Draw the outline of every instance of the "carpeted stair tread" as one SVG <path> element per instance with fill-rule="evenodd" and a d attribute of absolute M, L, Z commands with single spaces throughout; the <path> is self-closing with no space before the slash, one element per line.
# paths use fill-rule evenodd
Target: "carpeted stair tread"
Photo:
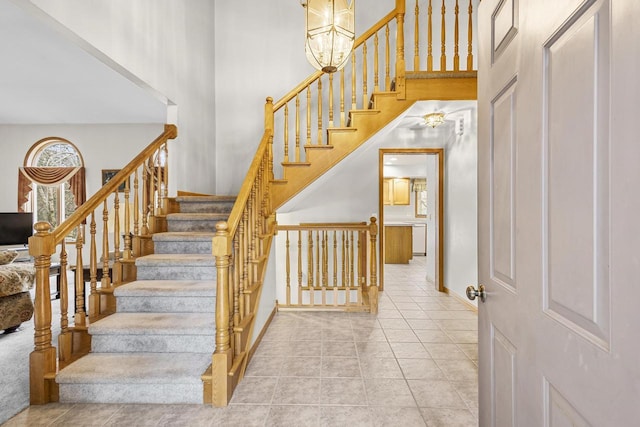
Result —
<path fill-rule="evenodd" d="M 199 266 L 204 267 L 215 266 L 215 258 L 213 255 L 205 254 L 151 254 L 136 259 L 136 266 L 168 266 L 172 265 L 183 266 Z"/>
<path fill-rule="evenodd" d="M 164 232 L 162 233 L 157 233 L 152 236 L 153 242 L 176 242 L 174 241 L 183 242 L 191 242 L 210 241 L 215 236 L 215 232 Z"/>
<path fill-rule="evenodd" d="M 94 323 L 89 326 L 89 333 L 93 335 L 208 335 L 214 336 L 215 331 L 215 317 L 208 313 L 115 313 Z"/>
<path fill-rule="evenodd" d="M 216 280 L 139 280 L 117 287 L 114 291 L 114 296 L 119 297 L 179 297 L 183 296 L 194 297 L 215 297 L 216 293 Z"/>
<path fill-rule="evenodd" d="M 56 381 L 60 384 L 113 384 L 117 383 L 128 384 L 189 384 L 201 385 L 201 375 L 207 368 L 211 362 L 211 354 L 203 353 L 90 353 L 66 367 L 57 374 Z"/>
<path fill-rule="evenodd" d="M 226 220 L 230 214 L 227 213 L 172 213 L 167 215 L 167 221 L 205 221 Z"/>
<path fill-rule="evenodd" d="M 212 195 L 208 196 L 179 196 L 174 199 L 179 203 L 190 202 L 235 202 L 237 196 L 223 195 Z"/>

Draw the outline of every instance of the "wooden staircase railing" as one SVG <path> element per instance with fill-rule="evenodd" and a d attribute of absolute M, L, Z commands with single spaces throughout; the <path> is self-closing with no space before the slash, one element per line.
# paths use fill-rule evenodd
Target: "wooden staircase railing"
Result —
<path fill-rule="evenodd" d="M 343 223 L 284 225 L 277 225 L 278 234 L 283 234 L 285 242 L 285 264 L 286 286 L 284 302 L 278 304 L 279 309 L 331 309 L 377 313 L 378 302 L 377 257 L 377 240 L 378 228 L 375 217 L 371 217 L 370 223 Z"/>
<path fill-rule="evenodd" d="M 30 404 L 42 404 L 59 400 L 55 376 L 58 370 L 89 352 L 91 341 L 88 331 L 87 316 L 90 322 L 115 312 L 115 300 L 112 292 L 117 286 L 135 279 L 135 258 L 153 251 L 150 235 L 166 227 L 168 170 L 168 140 L 176 138 L 178 129 L 173 125 L 165 125 L 164 132 L 159 136 L 58 227 L 52 230 L 50 223 L 40 222 L 35 224 L 36 233 L 29 239 L 29 252 L 35 258 L 36 282 L 34 319 L 35 331 L 35 347 L 30 356 Z M 50 293 L 50 279 L 51 255 L 56 252 L 58 246 L 60 257 L 60 331 L 57 350 L 52 343 L 52 311 Z M 67 275 L 68 267 L 67 245 L 75 247 L 75 299 L 72 303 L 73 325 L 70 325 Z M 85 292 L 84 271 L 88 268 L 90 275 L 90 292 L 88 296 L 88 311 L 85 307 Z M 89 264 L 84 264 L 83 257 L 88 250 Z M 102 251 L 101 257 L 96 256 L 100 247 Z M 89 226 L 88 237 L 85 229 L 87 222 Z M 113 243 L 113 252 L 110 251 L 110 239 Z M 97 227 L 102 224 L 100 235 Z M 122 213 L 124 224 L 120 224 Z M 112 225 L 113 236 L 109 233 Z M 73 240 L 68 239 L 75 233 Z"/>
<path fill-rule="evenodd" d="M 433 4 L 439 0 L 428 0 L 426 17 L 421 14 L 418 0 L 411 16 L 405 18 L 405 0 L 396 0 L 396 7 L 378 22 L 356 39 L 350 63 L 337 73 L 325 74 L 320 71 L 313 73 L 273 105 L 275 174 L 277 178 L 274 182 L 277 190 L 272 193 L 272 205 L 277 208 L 333 166 L 387 123 L 418 100 L 437 99 L 476 99 L 473 52 L 473 22 L 474 0 L 462 0 L 467 6 L 466 15 L 460 11 L 459 0 L 442 0 L 440 19 L 433 19 Z M 405 65 L 405 23 L 407 19 L 414 20 L 407 33 L 413 33 L 413 70 L 407 71 Z M 459 48 L 461 34 L 467 38 L 466 69 L 461 70 Z M 434 70 L 434 37 L 440 45 L 439 69 Z M 426 20 L 427 47 L 420 46 L 420 38 Z M 451 33 L 454 41 L 453 45 L 446 42 Z M 460 20 L 467 20 L 467 26 L 460 26 Z M 453 21 L 453 29 L 447 28 L 448 21 Z M 395 46 L 395 55 L 390 54 Z"/>
<path fill-rule="evenodd" d="M 202 377 L 205 384 L 204 400 L 216 406 L 226 406 L 243 375 L 247 364 L 256 312 L 275 228 L 275 210 L 354 150 L 418 100 L 439 99 L 476 99 L 476 74 L 473 70 L 472 40 L 473 4 L 478 0 L 468 0 L 467 33 L 468 49 L 466 70 L 460 70 L 459 50 L 460 28 L 459 0 L 442 0 L 440 27 L 433 20 L 433 0 L 427 0 L 427 49 L 420 48 L 421 21 L 419 5 L 416 1 L 412 27 L 414 44 L 413 71 L 407 71 L 405 63 L 405 0 L 396 0 L 396 7 L 357 39 L 350 63 L 337 74 L 313 73 L 274 104 L 272 98 L 266 98 L 264 134 L 228 221 L 219 223 L 212 245 L 217 267 L 216 349 L 212 357 L 212 366 Z M 447 4 L 455 2 L 452 18 L 454 22 L 454 46 L 447 45 Z M 440 70 L 433 70 L 433 40 L 440 30 Z M 376 280 L 371 279 L 366 295 L 373 305 Z M 447 59 L 449 50 L 453 51 L 452 62 Z M 375 265 L 371 264 L 370 274 L 375 275 Z"/>

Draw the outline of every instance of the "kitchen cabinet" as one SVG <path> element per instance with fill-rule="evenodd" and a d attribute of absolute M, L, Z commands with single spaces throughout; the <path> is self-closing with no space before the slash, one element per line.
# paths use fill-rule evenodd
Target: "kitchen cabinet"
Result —
<path fill-rule="evenodd" d="M 385 262 L 387 264 L 407 264 L 412 258 L 413 253 L 412 248 L 412 227 L 409 223 L 405 225 L 385 225 L 384 229 L 385 235 L 384 234 Z"/>
<path fill-rule="evenodd" d="M 383 183 L 383 205 L 410 205 L 410 178 L 384 178 Z"/>

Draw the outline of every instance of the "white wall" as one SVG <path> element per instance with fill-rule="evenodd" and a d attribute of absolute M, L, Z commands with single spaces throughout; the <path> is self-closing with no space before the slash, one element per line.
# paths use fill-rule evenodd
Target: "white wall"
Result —
<path fill-rule="evenodd" d="M 207 193 L 215 192 L 215 119 L 214 92 L 215 73 L 214 60 L 214 1 L 206 0 L 30 0 L 37 6 L 155 89 L 177 104 L 177 122 L 179 136 L 175 143 L 181 145 L 170 158 L 171 179 L 170 194 L 175 194 L 176 189 Z"/>

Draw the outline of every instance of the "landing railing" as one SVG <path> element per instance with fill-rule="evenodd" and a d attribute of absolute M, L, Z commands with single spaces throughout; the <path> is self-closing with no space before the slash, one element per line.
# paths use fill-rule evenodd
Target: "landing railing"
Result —
<path fill-rule="evenodd" d="M 176 138 L 178 129 L 173 125 L 165 125 L 164 132 L 106 183 L 99 191 L 82 205 L 66 220 L 53 230 L 48 222 L 35 223 L 36 232 L 29 240 L 29 252 L 34 257 L 36 270 L 34 323 L 35 327 L 35 349 L 30 355 L 30 404 L 42 404 L 59 400 L 55 378 L 57 371 L 88 352 L 92 340 L 88 333 L 88 322 L 105 316 L 115 311 L 114 289 L 121 284 L 135 279 L 135 257 L 152 252 L 151 234 L 165 228 L 163 217 L 167 212 L 168 166 L 168 140 Z M 52 310 L 50 294 L 50 278 L 51 256 L 59 250 L 60 314 L 60 330 L 57 349 L 52 343 Z M 75 301 L 69 301 L 69 286 L 66 273 L 75 269 Z M 85 274 L 89 275 L 90 289 L 87 308 L 85 307 Z M 67 246 L 76 247 L 70 254 L 76 260 L 70 263 Z M 68 311 L 71 305 L 73 322 L 71 326 Z M 90 259 L 86 265 L 83 260 L 86 255 Z"/>
<path fill-rule="evenodd" d="M 378 230 L 375 217 L 371 217 L 370 223 L 321 223 L 277 226 L 279 238 L 285 242 L 285 264 L 284 268 L 286 288 L 283 302 L 278 304 L 279 309 L 331 309 L 377 313 L 377 292 L 378 288 L 377 269 L 377 250 L 376 246 Z"/>

